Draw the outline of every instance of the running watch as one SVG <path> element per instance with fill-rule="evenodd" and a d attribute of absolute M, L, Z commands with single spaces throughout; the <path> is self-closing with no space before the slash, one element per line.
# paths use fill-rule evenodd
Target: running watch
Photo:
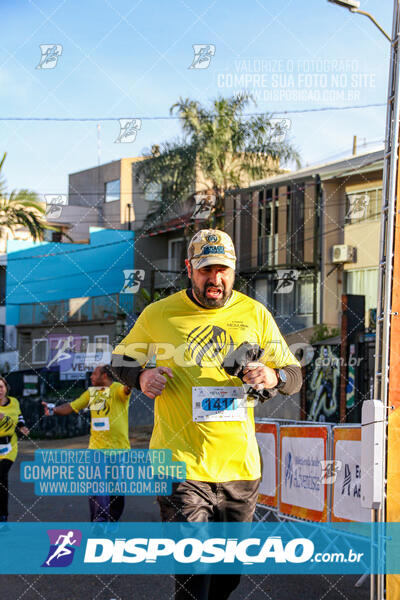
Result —
<path fill-rule="evenodd" d="M 282 369 L 275 369 L 276 375 L 277 373 L 278 382 L 274 389 L 278 389 L 278 390 L 284 387 L 287 382 L 287 377 L 285 371 Z"/>

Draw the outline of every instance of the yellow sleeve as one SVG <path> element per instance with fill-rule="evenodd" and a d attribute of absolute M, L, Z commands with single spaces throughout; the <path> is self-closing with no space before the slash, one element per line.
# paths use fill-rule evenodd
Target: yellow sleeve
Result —
<path fill-rule="evenodd" d="M 88 390 L 86 390 L 83 394 L 76 399 L 70 403 L 72 409 L 77 413 L 88 406 L 90 398 L 90 394 Z"/>
<path fill-rule="evenodd" d="M 281 368 L 288 365 L 292 365 L 301 366 L 299 362 L 291 352 L 276 323 L 271 314 L 265 309 L 263 312 L 263 326 L 262 347 L 265 351 L 260 361 L 272 368 Z"/>
<path fill-rule="evenodd" d="M 124 389 L 125 386 L 123 384 L 117 383 L 116 384 L 118 387 L 116 391 L 117 394 L 120 400 L 125 401 L 129 400 L 130 396 L 130 394 L 125 394 Z"/>
<path fill-rule="evenodd" d="M 125 355 L 138 361 L 138 363 L 142 366 L 148 362 L 154 352 L 152 350 L 154 345 L 149 324 L 148 316 L 149 308 L 151 307 L 147 307 L 140 315 L 132 328 L 127 335 L 116 347 L 113 351 L 113 354 Z"/>

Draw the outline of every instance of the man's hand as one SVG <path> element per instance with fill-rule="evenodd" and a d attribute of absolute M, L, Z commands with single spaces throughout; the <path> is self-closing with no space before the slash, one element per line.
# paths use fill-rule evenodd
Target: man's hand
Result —
<path fill-rule="evenodd" d="M 72 413 L 73 411 L 70 403 L 65 403 L 56 406 L 54 403 L 47 403 L 42 400 L 42 404 L 44 407 L 44 414 L 46 417 L 55 415 L 55 414 L 64 416 Z"/>
<path fill-rule="evenodd" d="M 50 410 L 47 402 L 42 401 L 42 404 L 44 408 L 44 415 L 46 416 L 50 416 Z M 49 405 L 54 409 L 54 405 L 50 405 L 52 404 Z"/>
<path fill-rule="evenodd" d="M 243 381 L 247 384 L 249 384 L 257 390 L 267 389 L 271 389 L 276 387 L 278 383 L 278 377 L 274 369 L 267 366 L 260 362 L 250 362 L 245 366 Z"/>
<path fill-rule="evenodd" d="M 23 426 L 19 428 L 19 430 L 23 435 L 28 436 L 30 432 L 28 428 L 25 426 Z"/>
<path fill-rule="evenodd" d="M 173 378 L 173 373 L 171 369 L 167 367 L 155 367 L 157 368 L 146 369 L 140 374 L 139 378 L 139 382 L 141 390 L 145 395 L 152 399 L 161 394 L 165 387 L 167 382 L 167 378 L 162 375 L 165 374 L 172 378 Z"/>

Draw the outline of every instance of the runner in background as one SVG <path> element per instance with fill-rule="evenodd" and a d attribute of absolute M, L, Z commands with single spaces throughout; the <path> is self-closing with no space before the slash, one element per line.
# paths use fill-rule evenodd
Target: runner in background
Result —
<path fill-rule="evenodd" d="M 18 448 L 17 429 L 26 436 L 29 436 L 29 431 L 22 416 L 19 403 L 17 399 L 9 395 L 9 386 L 7 380 L 0 376 L 0 525 L 8 520 L 8 474 L 17 456 Z"/>
<path fill-rule="evenodd" d="M 129 431 L 129 400 L 131 392 L 130 388 L 114 381 L 111 370 L 109 365 L 99 365 L 94 370 L 91 376 L 91 382 L 94 387 L 87 390 L 78 398 L 70 403 L 66 403 L 56 406 L 43 402 L 46 416 L 59 415 L 68 415 L 89 407 L 91 415 L 91 429 L 89 445 L 89 449 L 105 449 L 130 450 Z M 124 496 L 89 496 L 90 518 L 92 522 L 118 521 L 122 514 L 124 506 Z"/>

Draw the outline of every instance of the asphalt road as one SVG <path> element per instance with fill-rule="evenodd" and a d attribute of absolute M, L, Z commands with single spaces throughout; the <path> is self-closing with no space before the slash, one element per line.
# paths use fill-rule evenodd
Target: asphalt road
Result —
<path fill-rule="evenodd" d="M 157 575 L 106 575 L 102 576 L 92 575 L 30 575 L 1 575 L 0 580 L 0 600 L 173 600 L 173 576 Z M 267 576 L 243 576 L 240 585 L 234 593 L 230 596 L 230 600 L 349 600 L 369 600 L 369 580 L 365 581 L 361 587 L 355 587 L 358 576 L 281 575 Z M 34 495 L 33 484 L 21 483 L 19 479 L 19 462 L 23 460 L 33 460 L 34 450 L 38 448 L 87 448 L 88 438 L 83 437 L 68 440 L 42 441 L 35 442 L 29 441 L 20 442 L 18 460 L 10 472 L 10 521 L 60 521 L 67 522 L 88 520 L 89 516 L 87 497 L 39 497 Z M 122 521 L 159 521 L 158 506 L 154 497 L 127 497 Z M 146 430 L 139 430 L 131 439 L 132 447 L 147 447 L 148 437 Z"/>

